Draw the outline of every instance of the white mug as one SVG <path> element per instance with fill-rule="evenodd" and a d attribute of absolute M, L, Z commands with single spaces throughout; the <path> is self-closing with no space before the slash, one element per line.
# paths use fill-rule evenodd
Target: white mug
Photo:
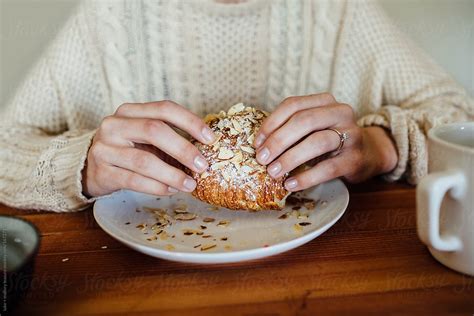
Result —
<path fill-rule="evenodd" d="M 419 237 L 428 247 L 433 257 L 446 266 L 465 274 L 474 275 L 474 122 L 443 125 L 431 129 L 428 134 L 428 150 L 429 154 L 428 169 L 429 174 L 417 185 L 417 225 Z"/>

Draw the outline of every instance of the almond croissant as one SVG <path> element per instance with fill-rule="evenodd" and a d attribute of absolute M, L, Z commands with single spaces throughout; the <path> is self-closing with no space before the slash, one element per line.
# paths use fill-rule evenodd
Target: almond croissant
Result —
<path fill-rule="evenodd" d="M 263 120 L 268 114 L 252 107 L 246 107 L 241 102 L 231 107 L 227 113 L 223 111 L 217 114 L 207 115 L 204 119 L 218 137 L 212 145 L 205 145 L 195 140 L 193 142 L 209 162 L 209 167 L 204 173 L 200 174 L 190 171 L 189 172 L 198 183 L 193 195 L 203 201 L 214 205 L 234 209 L 243 209 L 256 211 L 266 209 L 280 209 L 285 205 L 285 200 L 289 193 L 285 189 L 283 185 L 285 177 L 275 180 L 267 174 L 266 167 L 261 165 L 256 161 L 253 143 L 255 135 Z"/>

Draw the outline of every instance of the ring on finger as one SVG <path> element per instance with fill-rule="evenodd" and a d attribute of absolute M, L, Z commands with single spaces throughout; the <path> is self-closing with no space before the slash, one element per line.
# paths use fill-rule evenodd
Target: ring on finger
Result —
<path fill-rule="evenodd" d="M 329 128 L 326 130 L 330 130 L 336 133 L 339 137 L 339 144 L 337 148 L 334 152 L 336 154 L 338 154 L 342 149 L 344 145 L 345 141 L 349 139 L 349 134 L 346 132 L 342 132 L 338 130 L 335 128 Z"/>

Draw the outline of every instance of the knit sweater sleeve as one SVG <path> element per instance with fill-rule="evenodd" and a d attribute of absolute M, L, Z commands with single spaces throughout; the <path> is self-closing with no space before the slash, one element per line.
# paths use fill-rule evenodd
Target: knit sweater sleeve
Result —
<path fill-rule="evenodd" d="M 439 124 L 472 119 L 474 114 L 474 102 L 461 87 L 428 56 L 402 34 L 376 4 L 370 1 L 348 1 L 347 18 L 341 36 L 341 52 L 344 56 L 339 59 L 339 71 L 336 80 L 340 94 L 359 103 L 359 126 L 381 126 L 390 131 L 398 151 L 398 163 L 395 169 L 384 177 L 390 181 L 406 178 L 410 183 L 415 184 L 427 173 L 427 130 Z M 352 82 L 345 80 L 350 77 Z"/>
<path fill-rule="evenodd" d="M 99 89 L 101 85 L 95 71 L 96 55 L 92 54 L 92 47 L 88 38 L 83 7 L 79 6 L 75 14 L 71 17 L 55 39 L 31 70 L 1 114 L 0 119 L 0 202 L 18 208 L 40 209 L 61 212 L 80 210 L 92 202 L 82 194 L 81 171 L 85 162 L 89 146 L 94 135 L 94 125 L 84 109 L 87 105 L 102 106 Z"/>

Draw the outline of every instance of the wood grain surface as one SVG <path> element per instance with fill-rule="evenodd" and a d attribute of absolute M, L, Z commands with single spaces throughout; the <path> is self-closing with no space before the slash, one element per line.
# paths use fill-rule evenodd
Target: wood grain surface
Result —
<path fill-rule="evenodd" d="M 39 254 L 36 259 L 34 277 L 28 293 L 14 313 L 20 315 L 267 315 L 379 314 L 455 315 L 474 315 L 474 278 L 451 271 L 434 260 L 416 235 L 415 189 L 405 184 L 388 184 L 376 179 L 368 182 L 348 187 L 351 194 L 348 210 L 341 220 L 320 237 L 294 250 L 269 258 L 234 264 L 201 265 L 170 262 L 150 257 L 129 249 L 110 237 L 97 226 L 90 209 L 82 212 L 61 214 L 13 209 L 0 205 L 0 214 L 14 215 L 30 221 L 38 227 L 42 236 Z"/>

